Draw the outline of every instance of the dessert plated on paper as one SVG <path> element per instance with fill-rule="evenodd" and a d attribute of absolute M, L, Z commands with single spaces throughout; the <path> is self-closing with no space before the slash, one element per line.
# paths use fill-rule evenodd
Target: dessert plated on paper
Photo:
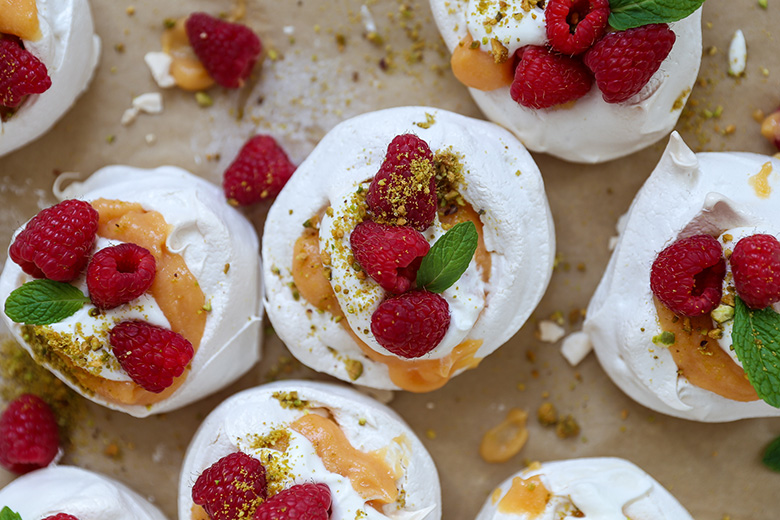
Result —
<path fill-rule="evenodd" d="M 430 0 L 433 14 L 444 41 L 453 54 L 451 64 L 454 75 L 468 87 L 473 98 L 488 118 L 515 133 L 529 150 L 548 153 L 569 161 L 589 163 L 602 162 L 630 154 L 661 139 L 673 129 L 696 79 L 701 57 L 701 12 L 697 11 L 680 20 L 686 13 L 675 9 L 676 16 L 664 16 L 654 1 L 637 3 L 631 17 L 611 12 L 609 0 L 549 0 L 545 2 L 517 0 Z"/>
<path fill-rule="evenodd" d="M 424 392 L 440 388 L 453 376 L 475 366 L 517 332 L 541 299 L 551 276 L 554 248 L 553 224 L 540 172 L 526 150 L 512 135 L 495 125 L 433 108 L 403 107 L 365 114 L 338 125 L 322 141 L 291 178 L 271 208 L 265 226 L 263 253 L 267 312 L 278 335 L 299 360 L 314 369 L 363 386 Z"/>
<path fill-rule="evenodd" d="M 307 510 L 308 514 L 300 517 L 336 520 L 351 520 L 355 518 L 436 520 L 442 517 L 439 480 L 433 461 L 421 443 L 400 417 L 387 407 L 351 389 L 339 385 L 302 381 L 283 381 L 246 390 L 227 399 L 208 416 L 196 433 L 187 451 L 181 472 L 179 487 L 179 518 L 226 520 L 245 517 L 261 520 L 299 517 L 284 508 Z"/>
<path fill-rule="evenodd" d="M 249 221 L 227 204 L 219 188 L 179 168 L 165 166 L 150 171 L 120 165 L 103 168 L 83 182 L 75 182 L 57 194 L 65 201 L 41 212 L 15 234 L 0 281 L 0 298 L 4 303 L 4 317 L 15 338 L 39 362 L 81 394 L 102 405 L 140 417 L 172 410 L 198 400 L 238 379 L 258 360 L 260 351 L 261 287 L 257 236 Z"/>
<path fill-rule="evenodd" d="M 617 385 L 640 404 L 669 415 L 706 422 L 720 422 L 752 417 L 780 416 L 778 345 L 780 286 L 774 273 L 780 271 L 780 216 L 778 210 L 780 199 L 780 162 L 772 157 L 746 153 L 693 153 L 675 132 L 660 162 L 633 201 L 612 258 L 588 308 L 584 327 L 603 367 Z"/>
<path fill-rule="evenodd" d="M 487 500 L 475 520 L 551 520 L 581 518 L 612 520 L 692 520 L 691 516 L 685 509 L 665 488 L 637 466 L 623 459 L 615 458 L 585 458 L 541 463 L 535 463 L 501 483 Z"/>
<path fill-rule="evenodd" d="M 153 505 L 137 493 L 118 481 L 87 470 L 75 467 L 54 465 L 46 468 L 37 470 L 18 478 L 0 490 L 0 507 L 8 514 L 6 508 L 19 516 L 10 515 L 3 518 L 18 518 L 28 520 L 165 520 L 165 516 Z"/>
<path fill-rule="evenodd" d="M 73 104 L 78 96 L 87 88 L 97 64 L 100 52 L 100 39 L 95 33 L 88 0 L 22 0 L 5 4 L 0 13 L 0 157 L 36 139 L 48 130 Z"/>

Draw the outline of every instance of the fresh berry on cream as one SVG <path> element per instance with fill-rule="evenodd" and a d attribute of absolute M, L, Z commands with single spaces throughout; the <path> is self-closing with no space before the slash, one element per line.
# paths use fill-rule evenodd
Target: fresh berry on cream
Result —
<path fill-rule="evenodd" d="M 267 311 L 277 333 L 295 356 L 312 368 L 366 386 L 422 392 L 441 387 L 453 376 L 473 366 L 515 334 L 536 306 L 550 278 L 554 246 L 552 221 L 538 168 L 523 147 L 509 133 L 492 124 L 425 107 L 403 107 L 366 114 L 341 124 L 328 134 L 290 180 L 270 210 L 265 229 L 263 250 Z M 380 305 L 395 305 L 397 309 L 415 297 L 431 306 L 430 320 L 413 320 L 411 308 L 397 324 L 409 333 L 380 324 Z M 398 340 L 416 334 L 424 348 L 408 348 Z M 391 211 L 372 198 L 376 192 L 390 202 Z M 439 254 L 443 251 L 460 252 L 447 258 Z"/>
<path fill-rule="evenodd" d="M 143 170 L 124 166 L 111 166 L 100 170 L 85 181 L 72 184 L 58 194 L 67 200 L 40 213 L 13 237 L 8 260 L 0 278 L 0 297 L 5 303 L 5 318 L 16 339 L 40 362 L 77 391 L 98 403 L 139 417 L 176 409 L 218 390 L 244 374 L 259 358 L 261 317 L 258 242 L 251 224 L 225 201 L 219 188 L 176 167 Z M 62 259 L 71 259 L 74 245 L 78 245 L 81 256 L 58 282 L 50 278 L 61 271 Z M 57 305 L 37 307 L 29 301 L 57 299 Z M 82 225 L 80 219 L 94 219 L 97 228 Z M 90 209 L 83 214 L 67 208 Z M 63 313 L 55 315 L 49 311 L 59 308 Z"/>
<path fill-rule="evenodd" d="M 743 264 L 739 254 L 732 260 L 740 242 L 762 235 L 778 236 L 778 161 L 770 157 L 745 153 L 692 153 L 675 132 L 659 164 L 635 198 L 628 213 L 626 225 L 601 282 L 590 303 L 584 327 L 606 372 L 624 392 L 645 406 L 670 415 L 707 422 L 729 421 L 744 418 L 780 415 L 780 395 L 766 390 L 777 375 L 769 361 L 766 370 L 757 368 L 763 355 L 771 353 L 777 340 L 750 325 L 778 321 L 780 305 L 771 303 L 777 294 L 759 302 L 768 309 L 754 309 L 744 303 L 739 294 L 751 301 L 743 286 L 733 281 L 740 279 L 740 268 L 750 269 L 752 279 L 758 279 L 777 263 L 772 253 L 767 256 L 751 254 L 749 264 Z M 758 296 L 773 285 L 762 284 Z M 758 349 L 758 339 L 767 346 Z"/>
<path fill-rule="evenodd" d="M 654 8 L 654 2 L 640 3 L 636 9 L 654 11 L 662 16 L 636 16 L 639 26 L 628 24 L 609 9 L 607 0 L 550 0 L 544 3 L 521 0 L 431 0 L 431 8 L 444 41 L 453 53 L 452 68 L 456 77 L 468 87 L 474 99 L 489 119 L 509 129 L 532 151 L 546 152 L 570 161 L 592 163 L 607 161 L 641 149 L 663 137 L 674 127 L 696 78 L 701 56 L 700 10 L 681 19 Z"/>
<path fill-rule="evenodd" d="M 304 381 L 284 381 L 253 388 L 232 396 L 213 411 L 198 429 L 187 451 L 179 480 L 179 518 L 199 518 L 200 508 L 211 511 L 214 520 L 222 520 L 219 511 L 249 514 L 256 512 L 255 518 L 277 518 L 264 510 L 289 499 L 289 494 L 310 502 L 313 508 L 326 508 L 330 500 L 330 520 L 351 520 L 355 518 L 437 520 L 442 517 L 439 480 L 434 464 L 424 447 L 407 425 L 390 409 L 344 386 Z M 226 491 L 217 491 L 217 483 L 222 483 Z"/>
<path fill-rule="evenodd" d="M 97 64 L 100 52 L 100 39 L 94 32 L 93 20 L 87 0 L 36 0 L 33 4 L 35 11 L 30 18 L 31 26 L 18 35 L 26 51 L 44 65 L 50 81 L 50 87 L 39 93 L 26 96 L 17 107 L 12 108 L 13 113 L 4 113 L 0 120 L 0 157 L 38 138 L 53 126 L 73 104 L 79 95 L 87 88 Z M 24 10 L 26 2 L 18 2 L 15 8 Z M 0 74 L 3 74 L 3 66 L 0 62 Z"/>

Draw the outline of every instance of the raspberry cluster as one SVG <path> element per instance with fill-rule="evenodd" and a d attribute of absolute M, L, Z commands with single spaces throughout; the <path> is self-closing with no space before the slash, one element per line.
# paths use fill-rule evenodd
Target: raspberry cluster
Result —
<path fill-rule="evenodd" d="M 9 249 L 9 257 L 31 276 L 61 282 L 71 282 L 80 276 L 86 266 L 86 285 L 92 302 L 98 310 L 108 310 L 133 301 L 149 290 L 154 281 L 156 270 L 156 259 L 146 248 L 130 243 L 107 247 L 93 254 L 99 223 L 99 214 L 88 202 L 74 199 L 64 201 L 40 212 L 18 233 Z M 111 330 L 109 336 L 113 351 L 122 366 L 134 382 L 148 391 L 159 393 L 172 384 L 175 377 L 180 376 L 193 357 L 191 343 L 178 333 L 140 321 L 121 322 Z"/>
<path fill-rule="evenodd" d="M 395 137 L 389 145 L 384 159 L 367 192 L 366 200 L 372 220 L 366 220 L 357 225 L 350 235 L 350 244 L 353 255 L 362 270 L 391 295 L 381 303 L 372 316 L 370 328 L 378 343 L 391 352 L 403 358 L 415 358 L 425 355 L 438 345 L 449 327 L 450 315 L 448 303 L 440 295 L 414 288 L 417 272 L 424 257 L 431 248 L 421 232 L 432 225 L 437 211 L 436 180 L 433 154 L 425 141 L 412 134 L 404 134 Z"/>
<path fill-rule="evenodd" d="M 713 311 L 721 302 L 726 265 L 722 247 L 716 239 L 708 235 L 697 235 L 678 240 L 659 253 L 651 268 L 651 289 L 656 298 L 677 315 L 693 317 L 707 314 Z M 773 236 L 765 234 L 754 234 L 738 241 L 729 259 L 736 293 L 749 308 L 762 309 L 780 301 L 780 242 Z"/>
<path fill-rule="evenodd" d="M 267 499 L 266 470 L 259 460 L 240 452 L 236 452 L 223 457 L 201 473 L 192 488 L 192 500 L 197 505 L 202 506 L 212 520 L 233 520 L 239 518 L 259 520 L 326 520 L 330 517 L 331 501 L 331 492 L 327 485 L 320 483 L 299 484 L 286 489 Z"/>
<path fill-rule="evenodd" d="M 594 80 L 606 103 L 621 103 L 639 93 L 667 57 L 675 41 L 675 35 L 666 24 L 653 24 L 621 31 L 607 32 L 610 9 L 608 0 L 549 0 L 545 12 L 548 46 L 526 46 L 516 52 L 518 63 L 510 90 L 511 99 L 526 107 L 537 109 L 547 108 L 575 101 L 589 92 Z"/>

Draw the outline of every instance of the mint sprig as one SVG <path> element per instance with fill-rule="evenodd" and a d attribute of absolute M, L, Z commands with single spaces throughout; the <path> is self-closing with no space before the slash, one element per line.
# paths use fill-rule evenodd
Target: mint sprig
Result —
<path fill-rule="evenodd" d="M 741 362 L 750 382 L 760 398 L 772 406 L 780 408 L 780 315 L 770 307 L 760 310 L 751 309 L 737 296 L 732 337 L 732 341 L 737 357 Z"/>
<path fill-rule="evenodd" d="M 780 472 L 780 437 L 778 437 L 766 447 L 762 460 L 763 464 L 775 472 Z"/>
<path fill-rule="evenodd" d="M 21 515 L 11 510 L 8 506 L 4 506 L 2 510 L 0 510 L 0 520 L 22 520 Z"/>
<path fill-rule="evenodd" d="M 609 25 L 619 31 L 651 24 L 674 22 L 685 18 L 694 12 L 703 4 L 705 0 L 610 0 L 610 8 Z"/>
<path fill-rule="evenodd" d="M 46 325 L 59 322 L 75 313 L 86 303 L 91 300 L 79 290 L 70 284 L 42 279 L 26 283 L 11 293 L 5 303 L 5 312 L 8 317 L 15 322 L 33 325 Z"/>
<path fill-rule="evenodd" d="M 469 220 L 453 226 L 450 230 L 437 240 L 423 259 L 417 274 L 416 282 L 418 287 L 434 293 L 441 293 L 454 284 L 466 270 L 476 250 L 478 243 L 478 235 L 475 224 Z"/>

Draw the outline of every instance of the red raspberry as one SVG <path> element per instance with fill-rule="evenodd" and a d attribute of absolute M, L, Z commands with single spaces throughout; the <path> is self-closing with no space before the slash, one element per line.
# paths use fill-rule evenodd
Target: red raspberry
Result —
<path fill-rule="evenodd" d="M 73 199 L 64 201 L 42 211 L 27 223 L 25 227 L 16 237 L 9 249 L 9 256 L 28 274 L 37 278 L 47 278 L 54 281 L 67 282 L 76 278 L 85 266 L 94 243 L 98 225 L 98 212 L 87 202 Z"/>
<path fill-rule="evenodd" d="M 71 515 L 64 513 L 59 513 L 45 518 L 42 520 L 79 520 L 79 519 Z"/>
<path fill-rule="evenodd" d="M 584 56 L 584 63 L 593 72 L 598 87 L 601 91 L 603 99 L 609 103 L 622 103 L 641 91 L 658 69 L 673 47 L 676 37 L 666 24 L 652 24 L 617 32 L 609 33 L 591 47 Z"/>
<path fill-rule="evenodd" d="M 445 336 L 450 322 L 450 315 L 448 303 L 442 296 L 423 290 L 418 290 L 405 293 L 399 296 L 392 297 L 382 302 L 372 316 L 371 329 L 379 344 L 391 352 L 403 358 L 418 358 L 433 350 Z"/>
<path fill-rule="evenodd" d="M 224 173 L 223 182 L 224 193 L 229 202 L 243 206 L 253 204 L 267 199 L 276 197 L 292 175 L 296 168 L 290 161 L 284 151 L 276 142 L 273 137 L 265 135 L 258 135 L 249 140 L 241 149 L 238 155 Z"/>
<path fill-rule="evenodd" d="M 366 199 L 368 206 L 377 217 L 393 225 L 398 222 L 399 217 L 405 219 L 405 223 L 420 231 L 427 229 L 432 223 L 436 212 L 437 202 L 435 173 L 432 153 L 427 143 L 413 134 L 404 134 L 395 137 L 389 144 L 385 158 L 369 188 Z"/>
<path fill-rule="evenodd" d="M 221 20 L 201 12 L 190 14 L 185 23 L 185 27 L 189 41 L 195 53 L 211 77 L 220 85 L 227 88 L 240 88 L 249 76 L 262 50 L 262 46 L 260 40 L 254 32 L 246 26 Z"/>
<path fill-rule="evenodd" d="M 37 396 L 30 394 L 23 394 L 11 402 L 0 418 L 0 465 L 15 473 L 21 474 L 44 467 L 50 464 L 57 454 L 59 446 L 59 438 L 58 429 L 54 414 L 46 403 Z"/>
<path fill-rule="evenodd" d="M 748 307 L 755 309 L 762 309 L 780 301 L 780 242 L 774 236 L 763 234 L 756 234 L 742 239 L 737 243 L 729 260 L 731 265 L 735 287 L 738 295 Z"/>
<path fill-rule="evenodd" d="M 125 321 L 113 327 L 108 337 L 114 354 L 122 367 L 134 382 L 150 392 L 160 393 L 172 384 L 174 378 L 180 376 L 193 357 L 194 352 L 191 343 L 181 335 L 170 330 L 141 321 Z"/>
<path fill-rule="evenodd" d="M 603 36 L 607 28 L 610 9 L 608 0 L 549 0 L 545 12 L 546 31 L 549 45 L 554 50 L 566 55 L 575 55 L 584 52 Z"/>
<path fill-rule="evenodd" d="M 194 485 L 192 491 L 192 498 L 194 503 L 203 507 L 212 520 L 235 520 L 241 518 L 250 518 L 260 502 L 266 498 L 267 491 L 266 482 L 266 472 L 260 461 L 242 452 L 236 452 L 222 458 L 201 473 Z"/>
<path fill-rule="evenodd" d="M 579 59 L 563 56 L 555 53 L 545 47 L 535 46 L 527 46 L 518 51 L 520 60 L 515 72 L 514 80 L 510 88 L 510 94 L 513 100 L 526 107 L 537 109 L 547 108 L 573 101 L 582 97 L 589 92 L 592 85 L 592 78 L 589 72 Z"/>
<path fill-rule="evenodd" d="M 406 292 L 414 282 L 423 257 L 427 254 L 430 246 L 421 233 L 408 226 L 389 226 L 369 221 L 364 221 L 356 226 L 350 237 L 350 245 L 355 259 L 365 272 L 386 290 L 395 294 Z"/>
<path fill-rule="evenodd" d="M 676 314 L 691 317 L 707 314 L 719 305 L 722 294 L 722 283 L 725 276 L 726 268 L 721 245 L 716 239 L 708 235 L 696 235 L 675 242 L 659 253 L 652 266 L 650 279 L 652 292 L 664 305 Z"/>
<path fill-rule="evenodd" d="M 155 276 L 156 262 L 154 256 L 146 249 L 131 243 L 127 243 L 102 249 L 93 256 L 87 268 L 87 287 L 93 304 L 100 309 L 111 309 L 140 297 L 151 286 Z"/>
<path fill-rule="evenodd" d="M 42 62 L 13 39 L 0 39 L 0 106 L 12 108 L 19 106 L 27 95 L 43 93 L 51 87 L 51 81 L 46 67 Z"/>
<path fill-rule="evenodd" d="M 310 484 L 298 484 L 280 492 L 259 506 L 253 520 L 326 520 L 330 519 L 331 495 L 329 487 L 324 483 Z"/>

